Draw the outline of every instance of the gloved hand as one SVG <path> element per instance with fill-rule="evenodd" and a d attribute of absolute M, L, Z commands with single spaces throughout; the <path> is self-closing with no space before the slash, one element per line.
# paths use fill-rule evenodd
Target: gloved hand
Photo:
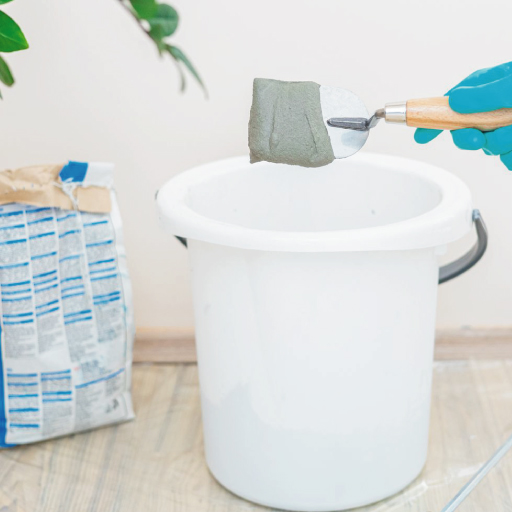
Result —
<path fill-rule="evenodd" d="M 476 71 L 470 75 L 450 90 L 447 94 L 450 106 L 455 111 L 461 113 L 472 113 L 483 112 L 512 107 L 512 61 L 501 65 Z M 506 126 L 487 133 L 474 128 L 467 128 L 451 131 L 453 141 L 458 148 L 466 150 L 475 150 L 482 149 L 488 155 L 500 155 L 501 160 L 509 170 L 512 170 L 512 126 Z M 415 141 L 421 144 L 428 143 L 440 134 L 442 130 L 435 130 L 418 128 L 414 134 Z"/>

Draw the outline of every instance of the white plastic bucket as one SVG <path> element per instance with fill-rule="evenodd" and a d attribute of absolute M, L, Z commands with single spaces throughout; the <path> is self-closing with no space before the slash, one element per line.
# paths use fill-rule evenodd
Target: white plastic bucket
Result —
<path fill-rule="evenodd" d="M 362 153 L 317 170 L 263 163 L 250 165 L 247 158 L 235 158 L 204 165 L 175 176 L 160 190 L 157 199 L 161 220 L 172 234 L 188 239 L 193 291 L 206 458 L 210 470 L 219 482 L 239 496 L 268 506 L 299 511 L 324 511 L 352 508 L 380 500 L 402 489 L 417 476 L 426 461 L 438 274 L 437 255 L 444 246 L 466 234 L 472 226 L 472 200 L 466 184 L 448 172 L 424 163 L 381 155 Z"/>

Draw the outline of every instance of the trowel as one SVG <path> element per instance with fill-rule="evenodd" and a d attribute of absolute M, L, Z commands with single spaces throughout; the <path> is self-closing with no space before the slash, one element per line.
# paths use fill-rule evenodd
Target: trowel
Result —
<path fill-rule="evenodd" d="M 265 79 L 255 79 L 249 129 L 249 145 L 251 152 L 251 162 L 266 161 L 313 167 L 325 165 L 336 159 L 346 158 L 357 152 L 365 143 L 371 130 L 383 119 L 386 123 L 443 130 L 454 130 L 464 128 L 476 128 L 482 131 L 490 131 L 512 124 L 512 107 L 488 112 L 469 114 L 461 114 L 450 109 L 448 97 L 437 97 L 389 103 L 370 116 L 363 101 L 355 94 L 343 88 L 319 85 L 313 82 L 287 82 Z"/>

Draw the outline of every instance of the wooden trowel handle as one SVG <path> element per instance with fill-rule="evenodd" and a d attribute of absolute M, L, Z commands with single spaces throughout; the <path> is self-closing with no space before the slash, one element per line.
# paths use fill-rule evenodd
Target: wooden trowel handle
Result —
<path fill-rule="evenodd" d="M 447 97 L 429 98 L 408 100 L 406 104 L 406 125 L 413 127 L 417 127 L 447 130 L 454 130 L 464 128 L 476 128 L 482 131 L 491 131 L 501 127 L 512 125 L 512 108 L 504 108 L 497 110 L 488 112 L 467 114 L 461 114 L 454 111 L 450 108 Z"/>

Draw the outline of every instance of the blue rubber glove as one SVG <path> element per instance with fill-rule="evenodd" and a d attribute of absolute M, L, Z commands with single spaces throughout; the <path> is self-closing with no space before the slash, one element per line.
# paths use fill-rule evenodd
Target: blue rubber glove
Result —
<path fill-rule="evenodd" d="M 483 112 L 512 107 L 512 61 L 501 65 L 476 71 L 470 75 L 449 91 L 446 95 L 449 99 L 450 107 L 458 113 L 472 113 Z M 477 150 L 482 149 L 487 155 L 500 155 L 501 160 L 509 170 L 512 170 L 512 126 L 507 126 L 485 133 L 473 128 L 468 128 L 451 131 L 453 141 L 458 148 L 466 150 Z M 435 130 L 418 128 L 414 134 L 415 141 L 421 144 L 428 143 L 440 134 L 443 130 Z"/>

